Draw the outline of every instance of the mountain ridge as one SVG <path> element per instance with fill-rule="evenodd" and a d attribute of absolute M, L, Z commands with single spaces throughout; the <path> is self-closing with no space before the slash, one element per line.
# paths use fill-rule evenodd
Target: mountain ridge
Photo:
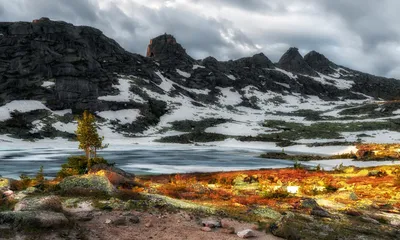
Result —
<path fill-rule="evenodd" d="M 179 120 L 197 121 L 210 118 L 221 118 L 227 120 L 239 118 L 242 111 L 248 115 L 243 121 L 257 122 L 257 126 L 264 120 L 270 118 L 286 118 L 279 113 L 301 110 L 339 111 L 335 108 L 379 100 L 393 100 L 399 98 L 400 81 L 366 74 L 333 63 L 323 55 L 313 51 L 302 57 L 296 48 L 290 48 L 282 57 L 278 64 L 274 64 L 264 53 L 229 61 L 219 61 L 212 57 L 199 60 L 194 60 L 172 35 L 164 34 L 152 39 L 147 50 L 147 57 L 126 51 L 118 43 L 104 35 L 100 30 L 85 26 L 75 26 L 69 23 L 42 18 L 31 22 L 0 23 L 0 128 L 0 134 L 10 134 L 24 138 L 40 138 L 48 136 L 73 136 L 73 131 L 65 130 L 65 126 L 73 122 L 73 115 L 78 114 L 87 109 L 96 114 L 106 126 L 123 135 L 130 136 L 159 133 L 163 129 L 170 129 L 172 122 Z M 66 114 L 57 115 L 60 111 Z"/>

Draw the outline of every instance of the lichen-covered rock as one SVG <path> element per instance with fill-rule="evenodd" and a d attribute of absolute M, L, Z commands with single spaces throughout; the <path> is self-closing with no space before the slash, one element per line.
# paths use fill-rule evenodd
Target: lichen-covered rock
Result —
<path fill-rule="evenodd" d="M 10 179 L 6 178 L 4 178 L 0 177 L 0 191 L 1 189 L 5 190 L 3 189 L 8 189 L 10 186 L 10 181 L 11 183 Z"/>
<path fill-rule="evenodd" d="M 20 201 L 15 205 L 14 210 L 15 211 L 41 211 L 39 210 L 47 211 L 62 212 L 62 204 L 60 198 L 57 196 L 47 196 L 43 197 L 33 197 L 25 198 Z"/>
<path fill-rule="evenodd" d="M 115 188 L 112 184 L 107 178 L 103 176 L 91 175 L 84 175 L 82 176 L 74 176 L 68 177 L 62 180 L 59 185 L 62 191 L 66 192 L 83 191 L 102 192 L 107 194 L 111 194 L 115 192 Z"/>

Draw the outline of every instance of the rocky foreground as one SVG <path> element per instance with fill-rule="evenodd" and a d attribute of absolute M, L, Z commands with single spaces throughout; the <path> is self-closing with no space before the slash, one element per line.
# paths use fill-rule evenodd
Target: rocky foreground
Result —
<path fill-rule="evenodd" d="M 361 169 L 350 167 L 338 167 L 335 171 L 327 172 L 319 170 L 287 169 L 156 176 L 137 177 L 114 167 L 96 166 L 89 174 L 42 182 L 38 184 L 34 180 L 29 188 L 23 178 L 19 181 L 2 178 L 0 182 L 2 198 L 0 208 L 0 239 L 238 239 L 242 238 L 269 239 L 400 239 L 400 182 L 398 166 Z"/>

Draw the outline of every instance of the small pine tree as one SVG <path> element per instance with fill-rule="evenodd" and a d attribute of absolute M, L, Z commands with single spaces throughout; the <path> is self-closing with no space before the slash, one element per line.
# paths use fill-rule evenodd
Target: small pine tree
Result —
<path fill-rule="evenodd" d="M 90 111 L 85 110 L 81 118 L 77 118 L 78 124 L 77 131 L 75 132 L 77 136 L 79 143 L 79 149 L 83 149 L 85 151 L 86 157 L 88 161 L 88 168 L 92 167 L 91 166 L 92 153 L 96 159 L 97 155 L 97 149 L 102 149 L 108 146 L 102 144 L 104 137 L 99 137 L 96 126 L 96 120 L 94 115 L 89 112 Z"/>
<path fill-rule="evenodd" d="M 45 180 L 44 173 L 44 171 L 43 166 L 41 166 L 35 177 L 36 184 L 43 184 Z"/>

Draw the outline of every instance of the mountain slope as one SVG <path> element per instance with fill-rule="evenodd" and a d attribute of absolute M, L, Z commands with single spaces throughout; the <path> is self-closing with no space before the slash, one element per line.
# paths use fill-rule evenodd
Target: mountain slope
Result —
<path fill-rule="evenodd" d="M 73 115 L 87 109 L 95 113 L 100 119 L 100 131 L 111 138 L 122 138 L 126 136 L 154 136 L 155 139 L 170 136 L 172 141 L 176 141 L 176 135 L 188 142 L 200 140 L 208 141 L 225 139 L 230 136 L 248 136 L 244 140 L 271 141 L 300 141 L 303 136 L 293 138 L 271 135 L 283 132 L 278 123 L 271 127 L 263 126 L 264 121 L 277 120 L 310 125 L 317 122 L 374 121 L 391 121 L 399 116 L 399 107 L 396 101 L 379 105 L 376 101 L 397 99 L 400 91 L 400 81 L 378 77 L 352 70 L 333 63 L 321 54 L 312 51 L 303 58 L 295 48 L 288 49 L 276 66 L 262 53 L 249 57 L 222 62 L 212 57 L 194 61 L 172 35 L 164 34 L 151 40 L 146 57 L 127 52 L 113 40 L 105 36 L 97 29 L 42 18 L 32 22 L 0 23 L 0 134 L 10 134 L 15 137 L 33 139 L 58 136 L 72 138 L 75 126 Z M 342 134 L 343 141 L 348 139 Z M 349 114 L 340 114 L 346 110 Z M 193 135 L 199 139 L 192 139 Z"/>

